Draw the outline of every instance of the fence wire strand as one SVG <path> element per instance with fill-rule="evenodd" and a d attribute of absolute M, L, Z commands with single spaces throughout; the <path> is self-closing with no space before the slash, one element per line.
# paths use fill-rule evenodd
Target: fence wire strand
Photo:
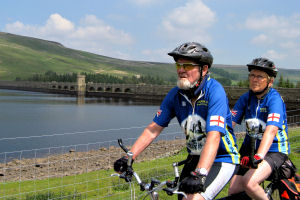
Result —
<path fill-rule="evenodd" d="M 116 141 L 111 140 L 109 141 L 97 141 L 89 143 L 43 148 L 6 152 L 0 152 L 0 199 L 25 199 L 27 198 L 38 199 L 42 196 L 46 196 L 44 199 L 130 199 L 130 192 L 128 192 L 128 184 L 116 177 L 111 177 L 110 174 L 113 173 L 112 166 L 114 161 L 125 154 L 117 145 Z M 139 163 L 146 160 L 154 160 L 175 155 L 180 155 L 185 146 L 185 135 L 180 131 L 167 132 L 167 128 L 157 139 L 156 141 L 147 148 L 135 162 Z M 34 138 L 39 138 L 59 136 L 68 136 L 104 132 L 140 129 L 147 127 L 145 126 L 102 130 L 82 131 L 63 133 L 46 134 L 38 136 L 19 137 L 9 138 L 0 138 L 0 141 L 11 140 L 28 140 Z M 153 167 L 147 166 L 137 172 L 146 179 L 154 176 L 163 179 L 172 176 L 171 161 L 170 163 Z M 288 115 L 288 120 L 290 129 L 299 130 L 300 115 Z M 123 141 L 126 146 L 131 146 L 137 138 L 124 138 Z M 300 147 L 297 145 L 292 148 L 292 152 L 299 152 Z M 296 135 L 289 140 L 298 140 L 300 135 Z M 298 112 L 300 109 L 287 112 L 289 113 Z M 26 157 L 27 154 L 34 155 L 31 157 Z M 169 126 L 178 125 L 174 123 Z M 136 188 L 138 184 L 134 184 Z"/>

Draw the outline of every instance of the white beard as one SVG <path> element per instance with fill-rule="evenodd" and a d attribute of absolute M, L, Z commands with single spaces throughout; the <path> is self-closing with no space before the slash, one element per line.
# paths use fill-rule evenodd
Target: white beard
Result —
<path fill-rule="evenodd" d="M 188 90 L 194 87 L 197 83 L 197 81 L 193 83 L 191 83 L 186 79 L 178 79 L 177 81 L 177 85 L 180 89 L 187 90 Z"/>

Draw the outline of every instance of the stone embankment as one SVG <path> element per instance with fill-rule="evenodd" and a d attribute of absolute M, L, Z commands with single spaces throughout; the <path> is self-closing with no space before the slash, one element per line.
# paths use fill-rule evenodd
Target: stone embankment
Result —
<path fill-rule="evenodd" d="M 125 155 L 124 151 L 119 147 L 111 146 L 108 148 L 102 147 L 97 150 L 93 150 L 86 152 L 75 152 L 74 150 L 70 149 L 69 153 L 48 155 L 47 157 L 26 159 L 15 159 L 6 163 L 0 163 L 0 182 L 22 181 L 29 180 L 37 180 L 55 177 L 61 177 L 75 175 L 94 171 L 111 169 L 115 160 Z M 177 154 L 180 151 L 185 148 L 185 140 L 181 139 L 176 139 L 174 140 L 163 140 L 154 142 L 137 158 L 135 162 L 145 161 Z M 236 133 L 236 137 L 243 137 L 245 133 Z"/>
<path fill-rule="evenodd" d="M 108 148 L 103 147 L 97 150 L 93 150 L 86 152 L 75 152 L 71 150 L 69 153 L 56 155 L 50 155 L 43 158 L 21 159 L 22 160 L 16 159 L 6 163 L 0 163 L 0 182 L 22 181 L 29 180 L 34 180 L 45 179 L 55 177 L 61 177 L 74 175 L 94 171 L 111 169 L 114 161 L 126 154 L 118 147 L 112 146 Z M 169 141 L 160 141 L 152 143 L 137 159 L 135 162 L 137 162 L 159 158 L 176 154 L 185 147 L 185 140 L 180 139 Z"/>

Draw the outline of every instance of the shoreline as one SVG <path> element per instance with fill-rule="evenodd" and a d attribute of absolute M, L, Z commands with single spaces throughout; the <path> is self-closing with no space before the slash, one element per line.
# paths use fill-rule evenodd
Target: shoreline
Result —
<path fill-rule="evenodd" d="M 0 182 L 12 182 L 21 181 L 40 180 L 50 178 L 76 175 L 99 170 L 108 170 L 113 168 L 114 161 L 125 155 L 124 151 L 118 146 L 110 146 L 110 148 L 102 147 L 96 150 L 92 150 L 85 152 L 77 152 L 71 149 L 70 148 L 69 153 L 59 154 L 53 154 L 40 158 L 34 158 L 14 159 L 6 163 L 0 163 Z M 138 157 L 135 162 L 147 161 L 177 154 L 186 147 L 185 139 L 176 139 L 172 140 L 161 140 L 155 141 L 144 151 Z M 244 137 L 245 132 L 236 132 L 236 138 Z M 130 150 L 130 145 L 126 147 Z"/>
<path fill-rule="evenodd" d="M 125 155 L 124 151 L 119 147 L 111 146 L 108 148 L 102 147 L 97 150 L 92 150 L 85 152 L 77 152 L 70 150 L 69 153 L 48 155 L 47 157 L 41 158 L 15 159 L 6 163 L 0 163 L 0 182 L 10 182 L 40 180 L 49 178 L 69 176 L 100 170 L 108 170 L 113 168 L 114 161 Z M 161 140 L 153 142 L 146 150 L 139 155 L 135 162 L 146 161 L 177 154 L 179 152 L 185 147 L 185 139 L 176 139 L 174 140 Z"/>

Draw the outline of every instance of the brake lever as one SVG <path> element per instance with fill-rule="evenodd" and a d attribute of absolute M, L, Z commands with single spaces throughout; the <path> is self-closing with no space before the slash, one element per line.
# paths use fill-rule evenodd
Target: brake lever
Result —
<path fill-rule="evenodd" d="M 170 189 L 172 188 L 163 188 L 163 189 L 168 195 L 172 196 L 174 194 L 178 194 L 183 195 L 187 200 L 187 195 L 183 192 L 182 191 L 178 191 L 178 188 Z"/>
<path fill-rule="evenodd" d="M 187 199 L 187 195 L 183 192 L 176 190 L 172 193 L 175 194 L 179 194 L 185 196 L 183 197 Z"/>

